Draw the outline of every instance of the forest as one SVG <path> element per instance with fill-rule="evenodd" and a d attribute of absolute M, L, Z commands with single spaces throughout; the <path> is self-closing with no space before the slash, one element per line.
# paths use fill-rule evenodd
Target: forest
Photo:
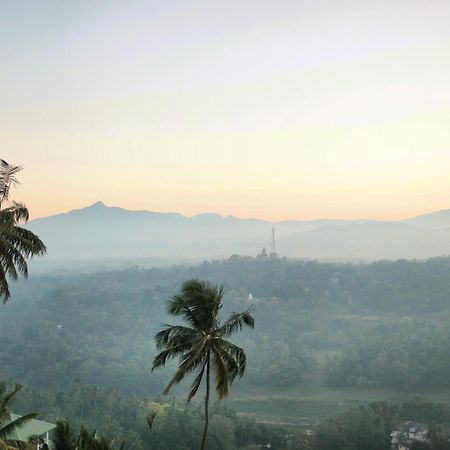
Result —
<path fill-rule="evenodd" d="M 340 444 L 327 442 L 333 429 L 355 424 L 365 415 L 382 413 L 372 405 L 382 402 L 387 409 L 420 398 L 423 404 L 441 403 L 440 409 L 447 411 L 446 398 L 441 395 L 450 381 L 450 365 L 447 357 L 450 347 L 450 258 L 440 258 L 423 261 L 385 261 L 369 264 L 349 264 L 277 259 L 260 260 L 234 256 L 227 260 L 207 262 L 198 265 L 146 270 L 138 267 L 114 272 L 72 273 L 31 277 L 27 283 L 12 283 L 12 300 L 2 307 L 0 317 L 1 357 L 0 378 L 17 380 L 27 386 L 21 393 L 17 406 L 22 412 L 39 410 L 49 421 L 62 416 L 77 424 L 85 423 L 111 436 L 122 436 L 134 449 L 197 448 L 202 419 L 200 402 L 186 403 L 187 383 L 180 384 L 170 396 L 160 396 L 176 365 L 161 371 L 150 372 L 156 350 L 153 336 L 169 319 L 165 311 L 166 300 L 177 292 L 184 281 L 195 277 L 225 286 L 224 313 L 250 308 L 255 318 L 255 329 L 241 332 L 235 339 L 247 352 L 247 371 L 245 377 L 234 384 L 229 399 L 213 405 L 210 449 L 257 448 L 268 443 L 274 448 L 306 448 L 338 450 Z M 153 411 L 157 413 L 153 431 L 146 429 L 145 415 Z M 413 407 L 398 406 L 392 417 L 405 417 Z M 436 424 L 442 435 L 449 420 L 445 412 Z M 373 423 L 384 429 L 391 427 L 394 419 L 382 426 L 378 418 Z M 306 431 L 317 430 L 313 444 Z M 359 442 L 358 449 L 385 447 L 366 447 Z"/>

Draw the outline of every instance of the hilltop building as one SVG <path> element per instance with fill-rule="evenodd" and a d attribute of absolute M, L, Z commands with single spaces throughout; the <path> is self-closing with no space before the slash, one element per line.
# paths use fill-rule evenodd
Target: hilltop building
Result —
<path fill-rule="evenodd" d="M 272 227 L 271 238 L 270 249 L 270 253 L 268 254 L 265 247 L 262 248 L 261 252 L 257 255 L 257 259 L 275 258 L 279 258 L 279 257 L 276 250 L 275 227 Z"/>
<path fill-rule="evenodd" d="M 257 256 L 258 259 L 264 259 L 268 258 L 267 252 L 265 247 L 263 247 L 261 251 Z"/>

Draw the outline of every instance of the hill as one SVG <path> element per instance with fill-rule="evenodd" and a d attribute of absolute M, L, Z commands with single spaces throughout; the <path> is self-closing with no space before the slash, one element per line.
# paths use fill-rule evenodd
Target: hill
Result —
<path fill-rule="evenodd" d="M 255 256 L 263 247 L 270 247 L 271 227 L 275 226 L 279 254 L 296 258 L 309 258 L 355 260 L 365 260 L 434 257 L 450 253 L 450 211 L 444 211 L 403 221 L 394 222 L 321 220 L 313 221 L 284 221 L 275 223 L 254 219 L 241 219 L 231 216 L 224 217 L 217 214 L 202 214 L 190 217 L 175 213 L 163 213 L 147 211 L 131 211 L 97 202 L 91 206 L 32 221 L 27 225 L 45 241 L 49 249 L 47 257 L 38 261 L 41 266 L 52 261 L 89 261 L 109 265 L 130 262 L 147 265 L 162 265 L 178 262 L 199 261 L 205 258 L 217 258 L 228 257 L 234 254 Z"/>

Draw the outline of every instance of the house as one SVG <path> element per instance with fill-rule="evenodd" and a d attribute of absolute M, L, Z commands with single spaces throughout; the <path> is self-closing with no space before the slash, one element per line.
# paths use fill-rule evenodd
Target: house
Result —
<path fill-rule="evenodd" d="M 417 441 L 424 442 L 428 441 L 428 426 L 426 425 L 414 422 L 408 421 L 400 424 L 392 431 L 390 435 L 392 448 L 396 450 L 409 450 L 413 442 Z"/>
<path fill-rule="evenodd" d="M 15 428 L 14 432 L 10 434 L 5 438 L 8 440 L 16 440 L 28 442 L 32 437 L 38 437 L 36 444 L 36 450 L 41 449 L 44 443 L 48 445 L 50 449 L 52 448 L 51 443 L 49 437 L 49 432 L 54 429 L 56 425 L 48 422 L 32 419 L 19 428 Z M 20 415 L 10 414 L 10 420 L 11 422 L 21 417 Z"/>

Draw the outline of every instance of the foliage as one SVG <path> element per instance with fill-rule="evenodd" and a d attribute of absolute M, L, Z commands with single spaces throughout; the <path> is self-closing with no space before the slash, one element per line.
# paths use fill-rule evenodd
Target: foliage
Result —
<path fill-rule="evenodd" d="M 45 412 L 46 419 L 56 423 L 62 450 L 67 450 L 63 445 L 73 443 L 78 435 L 78 431 L 83 424 L 89 424 L 89 428 L 97 430 L 98 434 L 114 441 L 117 445 L 124 440 L 127 449 L 140 450 L 149 448 L 153 450 L 168 450 L 175 449 L 198 450 L 200 443 L 204 417 L 200 405 L 194 401 L 188 406 L 185 402 L 180 403 L 173 399 L 163 400 L 145 396 L 139 397 L 125 395 L 114 389 L 105 389 L 74 382 L 66 393 L 57 390 L 37 391 L 29 388 L 23 390 L 17 404 L 19 409 L 36 408 Z M 259 445 L 273 441 L 272 449 L 283 449 L 282 443 L 285 432 L 274 427 L 258 424 L 253 420 L 239 418 L 235 412 L 218 404 L 214 404 L 211 410 L 208 450 L 232 450 L 249 445 Z M 146 415 L 152 412 L 157 412 L 151 431 L 147 426 Z M 67 421 L 60 421 L 59 417 L 66 417 Z"/>
<path fill-rule="evenodd" d="M 401 326 L 377 336 L 372 333 L 356 341 L 340 355 L 331 360 L 328 366 L 328 382 L 333 386 L 345 387 L 356 386 L 370 386 L 385 387 L 403 390 L 419 389 L 429 386 L 450 388 L 450 362 L 447 356 L 450 349 L 450 327 L 446 326 L 441 328 L 429 327 L 424 324 L 419 327 L 415 326 Z"/>
<path fill-rule="evenodd" d="M 202 440 L 201 449 L 205 448 L 209 419 L 210 372 L 215 376 L 216 390 L 219 400 L 227 396 L 229 392 L 229 387 L 237 376 L 242 377 L 246 367 L 246 356 L 244 350 L 226 339 L 236 332 L 242 329 L 244 325 L 254 329 L 254 319 L 249 310 L 239 313 L 232 313 L 227 320 L 221 323 L 219 313 L 222 307 L 222 301 L 224 293 L 223 288 L 211 285 L 203 281 L 192 279 L 184 283 L 179 294 L 172 297 L 168 303 L 168 313 L 176 317 L 181 317 L 187 325 L 167 325 L 154 336 L 158 347 L 162 351 L 154 357 L 152 370 L 164 366 L 169 359 L 179 358 L 179 363 L 177 371 L 163 392 L 167 395 L 171 388 L 182 381 L 190 372 L 197 372 L 188 397 L 188 403 L 196 394 L 205 375 L 206 381 L 205 412 L 205 427 Z"/>
<path fill-rule="evenodd" d="M 27 284 L 15 286 L 16 301 L 0 314 L 1 361 L 0 375 L 15 377 L 36 387 L 48 387 L 55 384 L 65 389 L 76 377 L 89 383 L 117 387 L 129 393 L 158 393 L 168 381 L 168 372 L 156 373 L 148 377 L 149 362 L 154 356 L 155 348 L 150 341 L 162 322 L 167 322 L 163 307 L 165 301 L 185 280 L 197 276 L 205 276 L 214 281 L 223 277 L 227 291 L 226 300 L 229 310 L 240 310 L 252 305 L 259 325 L 253 333 L 243 332 L 237 339 L 238 345 L 245 347 L 249 362 L 247 374 L 241 385 L 273 387 L 295 385 L 317 377 L 317 367 L 325 362 L 318 355 L 334 353 L 339 360 L 341 350 L 348 369 L 339 370 L 340 363 L 335 361 L 336 367 L 323 368 L 332 384 L 340 386 L 350 385 L 417 386 L 417 373 L 425 380 L 433 370 L 434 387 L 446 387 L 450 378 L 441 356 L 450 349 L 444 322 L 450 310 L 450 259 L 441 259 L 422 262 L 388 262 L 362 266 L 280 261 L 221 262 L 205 263 L 199 266 L 149 270 L 135 269 L 116 272 L 58 276 L 33 277 Z M 247 300 L 249 293 L 253 294 L 254 302 Z M 362 347 L 363 355 L 354 355 Z M 377 374 L 392 373 L 388 378 Z"/>
<path fill-rule="evenodd" d="M 155 335 L 158 349 L 163 349 L 154 359 L 152 370 L 165 365 L 170 358 L 180 358 L 178 370 L 164 391 L 167 395 L 173 385 L 178 384 L 189 372 L 198 371 L 187 400 L 189 401 L 194 397 L 201 383 L 205 371 L 209 374 L 210 366 L 216 380 L 216 390 L 220 400 L 228 395 L 229 386 L 237 376 L 242 377 L 246 367 L 246 355 L 242 348 L 236 346 L 226 339 L 235 332 L 242 329 L 243 325 L 254 328 L 254 320 L 248 310 L 242 313 L 234 313 L 222 324 L 219 318 L 219 312 L 222 307 L 223 290 L 219 288 L 198 280 L 191 280 L 184 283 L 180 294 L 175 296 L 169 301 L 168 310 L 169 314 L 182 317 L 189 326 L 169 325 Z"/>
<path fill-rule="evenodd" d="M 11 407 L 16 400 L 16 396 L 22 388 L 21 384 L 16 383 L 12 386 L 11 384 L 4 381 L 0 381 L 0 438 L 4 445 L 25 449 L 29 447 L 25 442 L 10 440 L 7 438 L 17 429 L 19 429 L 32 419 L 39 415 L 36 413 L 30 413 L 12 420 L 11 415 Z"/>
<path fill-rule="evenodd" d="M 10 292 L 8 278 L 9 277 L 16 281 L 20 274 L 27 278 L 28 270 L 27 260 L 33 256 L 42 255 L 46 252 L 46 248 L 42 241 L 32 232 L 24 228 L 19 226 L 22 222 L 26 222 L 29 217 L 29 213 L 24 204 L 9 201 L 10 188 L 14 185 L 19 183 L 16 175 L 22 168 L 19 166 L 10 165 L 4 160 L 0 158 L 0 296 L 5 303 L 10 297 Z"/>
<path fill-rule="evenodd" d="M 330 420 L 320 425 L 316 430 L 314 439 L 313 450 L 348 450 L 352 449 L 365 450 L 390 450 L 391 446 L 390 437 L 390 433 L 394 426 L 393 417 L 393 411 L 386 404 L 372 404 L 367 407 L 361 407 L 350 410 L 340 416 Z"/>
<path fill-rule="evenodd" d="M 246 376 L 234 387 L 236 394 L 228 401 L 239 410 L 277 423 L 298 422 L 312 428 L 315 423 L 367 398 L 395 398 L 400 401 L 418 394 L 436 398 L 441 390 L 449 389 L 450 369 L 448 364 L 450 309 L 450 259 L 442 258 L 425 261 L 380 262 L 367 265 L 335 264 L 282 260 L 246 261 L 236 258 L 232 261 L 206 262 L 200 265 L 147 270 L 138 268 L 112 272 L 72 273 L 31 277 L 27 283 L 14 284 L 14 300 L 0 311 L 0 377 L 11 377 L 49 394 L 40 402 L 23 404 L 22 411 L 58 412 L 79 427 L 83 423 L 111 438 L 125 438 L 128 444 L 137 442 L 135 449 L 156 436 L 145 429 L 145 414 L 153 410 L 148 406 L 128 400 L 134 396 L 175 408 L 172 401 L 159 401 L 157 397 L 169 382 L 176 365 L 169 361 L 167 369 L 150 374 L 151 361 L 157 352 L 152 337 L 168 319 L 163 308 L 167 300 L 187 279 L 208 278 L 214 283 L 224 280 L 225 293 L 223 313 L 244 310 L 251 306 L 258 325 L 252 332 L 244 330 L 236 338 L 236 344 L 246 349 L 247 359 Z M 195 439 L 201 431 L 202 413 L 189 408 Z M 174 396 L 184 395 L 187 384 L 172 388 Z M 101 395 L 104 400 L 96 410 L 97 417 L 89 412 Z M 160 426 L 163 416 L 158 412 L 154 427 Z M 84 388 L 85 384 L 103 387 L 97 396 L 94 387 Z M 187 424 L 180 418 L 178 432 Z M 255 444 L 243 438 L 243 446 Z M 56 392 L 64 407 L 55 402 Z M 139 412 L 132 412 L 137 404 Z"/>

